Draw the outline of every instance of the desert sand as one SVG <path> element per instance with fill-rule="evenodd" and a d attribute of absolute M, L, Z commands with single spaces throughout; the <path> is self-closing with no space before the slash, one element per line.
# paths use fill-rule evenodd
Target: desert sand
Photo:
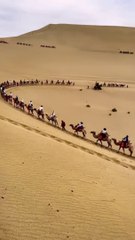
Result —
<path fill-rule="evenodd" d="M 68 125 L 71 123 L 75 124 L 83 120 L 87 133 L 86 138 L 94 142 L 87 141 L 52 126 L 46 122 L 40 121 L 5 102 L 0 97 L 0 130 L 1 134 L 0 141 L 0 162 L 1 168 L 0 180 L 1 184 L 0 193 L 0 221 L 1 225 L 0 234 L 0 240 L 30 240 L 34 239 L 61 240 L 65 239 L 82 240 L 111 240 L 115 239 L 122 240 L 135 239 L 135 189 L 134 185 L 135 179 L 135 159 L 129 157 L 128 149 L 125 156 L 94 144 L 95 140 L 89 132 L 93 130 L 99 133 L 104 126 L 111 136 L 121 140 L 127 133 L 135 146 L 135 131 L 134 124 L 135 112 L 134 108 L 135 94 L 135 74 L 134 70 L 135 54 L 120 54 L 119 50 L 135 51 L 135 28 L 68 25 L 49 25 L 45 28 L 16 37 L 3 39 L 9 44 L 0 44 L 1 57 L 0 62 L 1 69 L 0 74 L 0 83 L 4 81 L 37 79 L 42 80 L 69 80 L 74 82 L 75 86 L 25 86 L 8 89 L 7 92 L 13 91 L 13 96 L 17 95 L 27 103 L 32 100 L 36 108 L 43 104 L 46 112 L 50 113 L 55 109 L 59 124 L 62 119 L 66 122 L 66 130 L 73 132 Z M 100 91 L 93 91 L 95 81 L 102 83 L 122 83 L 126 87 L 105 87 Z M 40 44 L 53 45 L 57 48 L 41 48 Z M 17 42 L 31 43 L 31 46 L 17 45 Z M 110 112 L 115 107 L 118 112 Z M 117 146 L 113 144 L 113 148 L 117 150 Z M 89 104 L 89 109 L 85 106 Z"/>

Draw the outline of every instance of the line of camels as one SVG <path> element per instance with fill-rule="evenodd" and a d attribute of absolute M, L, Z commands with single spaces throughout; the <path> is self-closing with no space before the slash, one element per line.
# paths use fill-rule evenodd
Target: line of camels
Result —
<path fill-rule="evenodd" d="M 8 95 L 5 91 L 6 85 L 3 89 L 3 84 L 0 84 L 1 94 L 2 97 L 5 101 L 11 103 L 9 104 L 13 104 L 13 106 L 22 110 L 25 111 L 25 109 L 27 110 L 26 112 L 34 116 L 34 111 L 37 115 L 38 119 L 40 119 L 45 120 L 45 116 L 47 120 L 54 125 L 59 127 L 59 124 L 56 115 L 52 117 L 53 116 L 46 113 L 46 115 L 42 110 L 35 108 L 29 104 L 25 104 L 24 102 L 19 100 L 18 97 L 13 98 L 10 94 Z M 122 149 L 123 151 L 123 153 L 125 153 L 125 149 L 128 149 L 131 157 L 133 154 L 134 148 L 132 143 L 130 142 L 127 144 L 125 144 L 122 140 L 118 141 L 114 138 L 110 138 L 109 134 L 104 137 L 102 133 L 101 132 L 97 134 L 96 133 L 95 131 L 92 131 L 90 132 L 95 139 L 97 139 L 96 143 L 100 142 L 101 146 L 103 145 L 103 142 L 105 142 L 108 144 L 108 148 L 112 148 L 112 142 L 119 147 L 118 152 Z M 71 127 L 75 134 L 77 134 L 77 136 L 80 132 L 85 139 L 87 133 L 84 127 L 78 127 L 78 125 L 70 124 L 69 126 Z M 61 124 L 60 126 L 62 130 L 66 130 L 66 125 L 65 121 L 61 120 Z"/>
<path fill-rule="evenodd" d="M 32 44 L 30 43 L 20 42 L 16 42 L 17 45 L 28 46 L 32 46 Z M 56 46 L 54 45 L 49 45 L 41 44 L 40 47 L 49 48 L 56 48 Z M 7 44 L 10 43 L 4 40 L 0 40 L 0 43 L 5 44 Z"/>

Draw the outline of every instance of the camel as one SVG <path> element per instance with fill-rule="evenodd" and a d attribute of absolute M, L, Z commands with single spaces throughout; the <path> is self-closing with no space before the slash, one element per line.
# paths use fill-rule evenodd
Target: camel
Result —
<path fill-rule="evenodd" d="M 102 141 L 104 141 L 108 143 L 108 147 L 111 147 L 112 149 L 111 138 L 110 140 L 109 136 L 103 137 L 102 133 L 96 134 L 96 132 L 94 131 L 89 132 L 93 135 L 93 137 L 97 139 L 96 143 L 98 143 L 99 140 L 102 147 Z"/>
<path fill-rule="evenodd" d="M 68 125 L 74 130 L 74 133 L 77 133 L 77 136 L 80 131 L 83 135 L 84 138 L 86 135 L 86 130 L 83 128 L 76 127 L 76 126 L 72 124 Z"/>
<path fill-rule="evenodd" d="M 129 142 L 126 147 L 125 145 L 126 144 L 122 141 L 118 141 L 114 138 L 112 138 L 113 141 L 115 145 L 119 146 L 119 149 L 118 150 L 119 152 L 122 147 L 124 154 L 125 152 L 125 148 L 127 148 L 129 151 L 130 152 L 130 156 L 132 156 L 134 149 L 133 145 L 131 145 L 133 144 Z"/>
<path fill-rule="evenodd" d="M 8 102 L 12 104 L 13 97 L 10 95 L 8 95 Z"/>
<path fill-rule="evenodd" d="M 57 117 L 55 116 L 53 117 L 49 116 L 46 112 L 46 117 L 49 122 L 53 122 L 51 123 L 56 125 L 54 126 L 58 125 L 57 126 L 59 125 L 57 119 Z"/>
<path fill-rule="evenodd" d="M 42 120 L 43 118 L 44 120 L 44 112 L 41 110 L 34 108 L 33 111 L 35 111 L 37 113 L 38 117 L 39 119 L 41 115 Z"/>
<path fill-rule="evenodd" d="M 16 98 L 13 98 L 14 107 L 18 107 L 19 105 L 19 101 L 18 97 L 14 97 Z"/>
<path fill-rule="evenodd" d="M 19 105 L 20 109 L 24 111 L 25 104 L 23 103 L 25 102 L 19 101 Z"/>

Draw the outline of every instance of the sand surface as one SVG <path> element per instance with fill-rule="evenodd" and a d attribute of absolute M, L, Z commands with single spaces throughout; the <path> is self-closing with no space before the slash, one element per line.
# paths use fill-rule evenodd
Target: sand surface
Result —
<path fill-rule="evenodd" d="M 6 103 L 0 97 L 0 170 L 0 198 L 0 240 L 31 240 L 35 239 L 60 240 L 66 239 L 81 240 L 135 240 L 135 189 L 134 185 L 135 179 L 135 160 L 103 148 L 53 127 L 28 115 Z M 45 80 L 58 79 L 73 80 L 76 86 L 37 86 L 17 87 L 10 90 L 21 98 L 27 103 L 32 99 L 35 107 L 43 104 L 46 112 L 50 113 L 55 110 L 59 123 L 62 119 L 66 121 L 66 129 L 72 131 L 68 124 L 83 121 L 87 132 L 87 138 L 95 141 L 89 131 L 94 130 L 98 133 L 103 127 L 107 128 L 110 136 L 120 139 L 128 133 L 134 146 L 135 143 L 135 129 L 134 124 L 135 112 L 134 108 L 135 94 L 135 74 L 134 69 L 135 55 L 124 55 L 118 53 L 119 49 L 134 51 L 135 28 L 123 28 L 65 25 L 50 25 L 43 29 L 14 38 L 7 39 L 9 45 L 0 44 L 1 57 L 0 62 L 1 69 L 0 74 L 0 83 L 6 80 L 35 79 Z M 105 88 L 101 91 L 91 90 L 95 81 L 124 83 L 129 88 Z M 31 47 L 16 45 L 16 41 L 32 43 Z M 54 45 L 56 49 L 43 48 L 39 46 L 44 43 Z M 115 113 L 110 112 L 113 107 L 119 110 Z M 89 84 L 90 89 L 86 89 Z M 89 104 L 90 108 L 85 107 Z"/>

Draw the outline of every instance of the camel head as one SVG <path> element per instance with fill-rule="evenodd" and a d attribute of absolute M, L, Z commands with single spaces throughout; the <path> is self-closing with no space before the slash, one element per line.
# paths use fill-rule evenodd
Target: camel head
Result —
<path fill-rule="evenodd" d="M 70 127 L 74 127 L 74 125 L 73 124 L 69 124 Z"/>
<path fill-rule="evenodd" d="M 121 141 L 117 141 L 115 138 L 111 138 L 111 139 L 114 143 L 116 145 L 120 145 L 121 143 Z"/>
<path fill-rule="evenodd" d="M 97 133 L 94 131 L 89 132 L 92 134 L 93 134 Z"/>

